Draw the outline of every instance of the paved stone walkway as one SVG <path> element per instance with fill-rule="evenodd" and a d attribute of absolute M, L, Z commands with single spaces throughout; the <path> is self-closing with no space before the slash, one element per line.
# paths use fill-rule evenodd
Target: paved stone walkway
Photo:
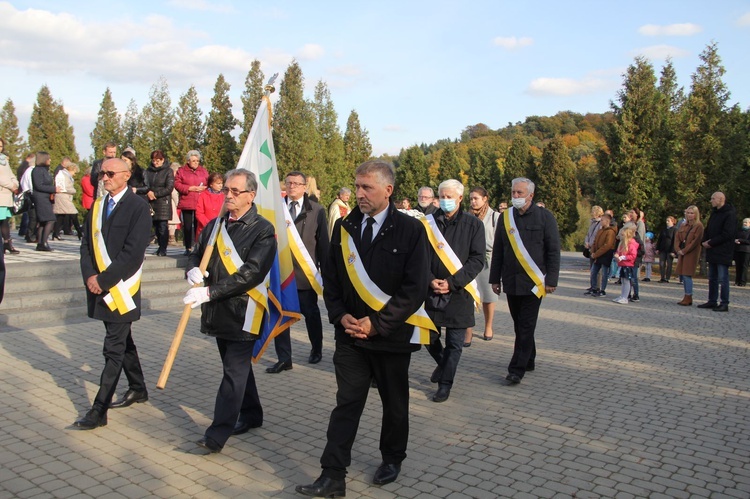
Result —
<path fill-rule="evenodd" d="M 347 481 L 347 497 L 469 498 L 596 497 L 750 497 L 749 289 L 733 288 L 729 314 L 674 305 L 683 295 L 678 284 L 643 283 L 640 303 L 616 305 L 608 298 L 583 297 L 589 276 L 580 261 L 563 272 L 558 292 L 543 302 L 537 333 L 537 369 L 515 387 L 500 386 L 514 343 L 506 304 L 501 298 L 495 320 L 495 340 L 485 343 L 478 331 L 472 346 L 464 351 L 452 397 L 442 405 L 430 401 L 436 387 L 428 381 L 434 362 L 424 350 L 413 355 L 411 374 L 411 434 L 408 455 L 398 482 L 381 487 L 371 486 L 372 475 L 381 460 L 378 451 L 380 402 L 374 389 L 363 416 Z M 332 329 L 327 323 L 323 362 L 313 366 L 306 364 L 309 347 L 303 325 L 293 327 L 294 370 L 273 376 L 263 370 L 275 360 L 272 347 L 255 370 L 265 412 L 264 427 L 230 439 L 221 454 L 201 456 L 194 444 L 210 421 L 221 371 L 216 345 L 198 332 L 197 313 L 192 319 L 165 391 L 154 388 L 182 307 L 172 309 L 146 315 L 133 329 L 150 389 L 150 402 L 110 412 L 108 426 L 87 432 L 70 429 L 70 424 L 88 408 L 96 391 L 102 362 L 103 325 L 94 321 L 0 332 L 0 497 L 81 497 L 104 498 L 170 497 L 297 497 L 293 487 L 316 479 L 335 388 L 332 362 Z M 695 298 L 699 302 L 706 297 L 706 282 L 697 280 Z"/>

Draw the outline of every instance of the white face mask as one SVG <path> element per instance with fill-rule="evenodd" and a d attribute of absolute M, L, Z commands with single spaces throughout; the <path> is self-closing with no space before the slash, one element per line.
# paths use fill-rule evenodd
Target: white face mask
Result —
<path fill-rule="evenodd" d="M 527 198 L 513 198 L 511 201 L 514 208 L 519 209 L 523 208 L 526 204 L 527 202 Z"/>

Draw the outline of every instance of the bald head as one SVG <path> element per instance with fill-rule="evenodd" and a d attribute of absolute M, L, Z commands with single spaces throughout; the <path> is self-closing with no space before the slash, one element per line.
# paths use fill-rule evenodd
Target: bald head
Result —
<path fill-rule="evenodd" d="M 726 198 L 723 192 L 718 191 L 714 193 L 713 193 L 711 197 L 711 206 L 717 209 L 723 207 L 726 202 Z"/>

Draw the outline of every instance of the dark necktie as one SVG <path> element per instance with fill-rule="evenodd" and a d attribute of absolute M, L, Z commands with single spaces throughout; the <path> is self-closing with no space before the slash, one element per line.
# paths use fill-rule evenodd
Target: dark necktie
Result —
<path fill-rule="evenodd" d="M 290 204 L 290 214 L 292 219 L 295 220 L 297 216 L 297 208 L 298 202 L 293 200 Z"/>
<path fill-rule="evenodd" d="M 372 242 L 373 236 L 373 225 L 375 221 L 373 217 L 368 217 L 366 221 L 366 225 L 362 234 L 361 244 L 360 245 L 362 250 L 361 253 L 365 253 L 369 248 Z"/>

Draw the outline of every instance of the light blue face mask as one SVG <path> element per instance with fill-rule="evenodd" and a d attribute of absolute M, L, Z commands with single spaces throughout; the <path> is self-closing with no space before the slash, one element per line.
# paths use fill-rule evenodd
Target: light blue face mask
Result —
<path fill-rule="evenodd" d="M 443 212 L 447 214 L 453 212 L 456 208 L 456 200 L 450 199 L 440 199 L 439 202 L 440 207 Z"/>

